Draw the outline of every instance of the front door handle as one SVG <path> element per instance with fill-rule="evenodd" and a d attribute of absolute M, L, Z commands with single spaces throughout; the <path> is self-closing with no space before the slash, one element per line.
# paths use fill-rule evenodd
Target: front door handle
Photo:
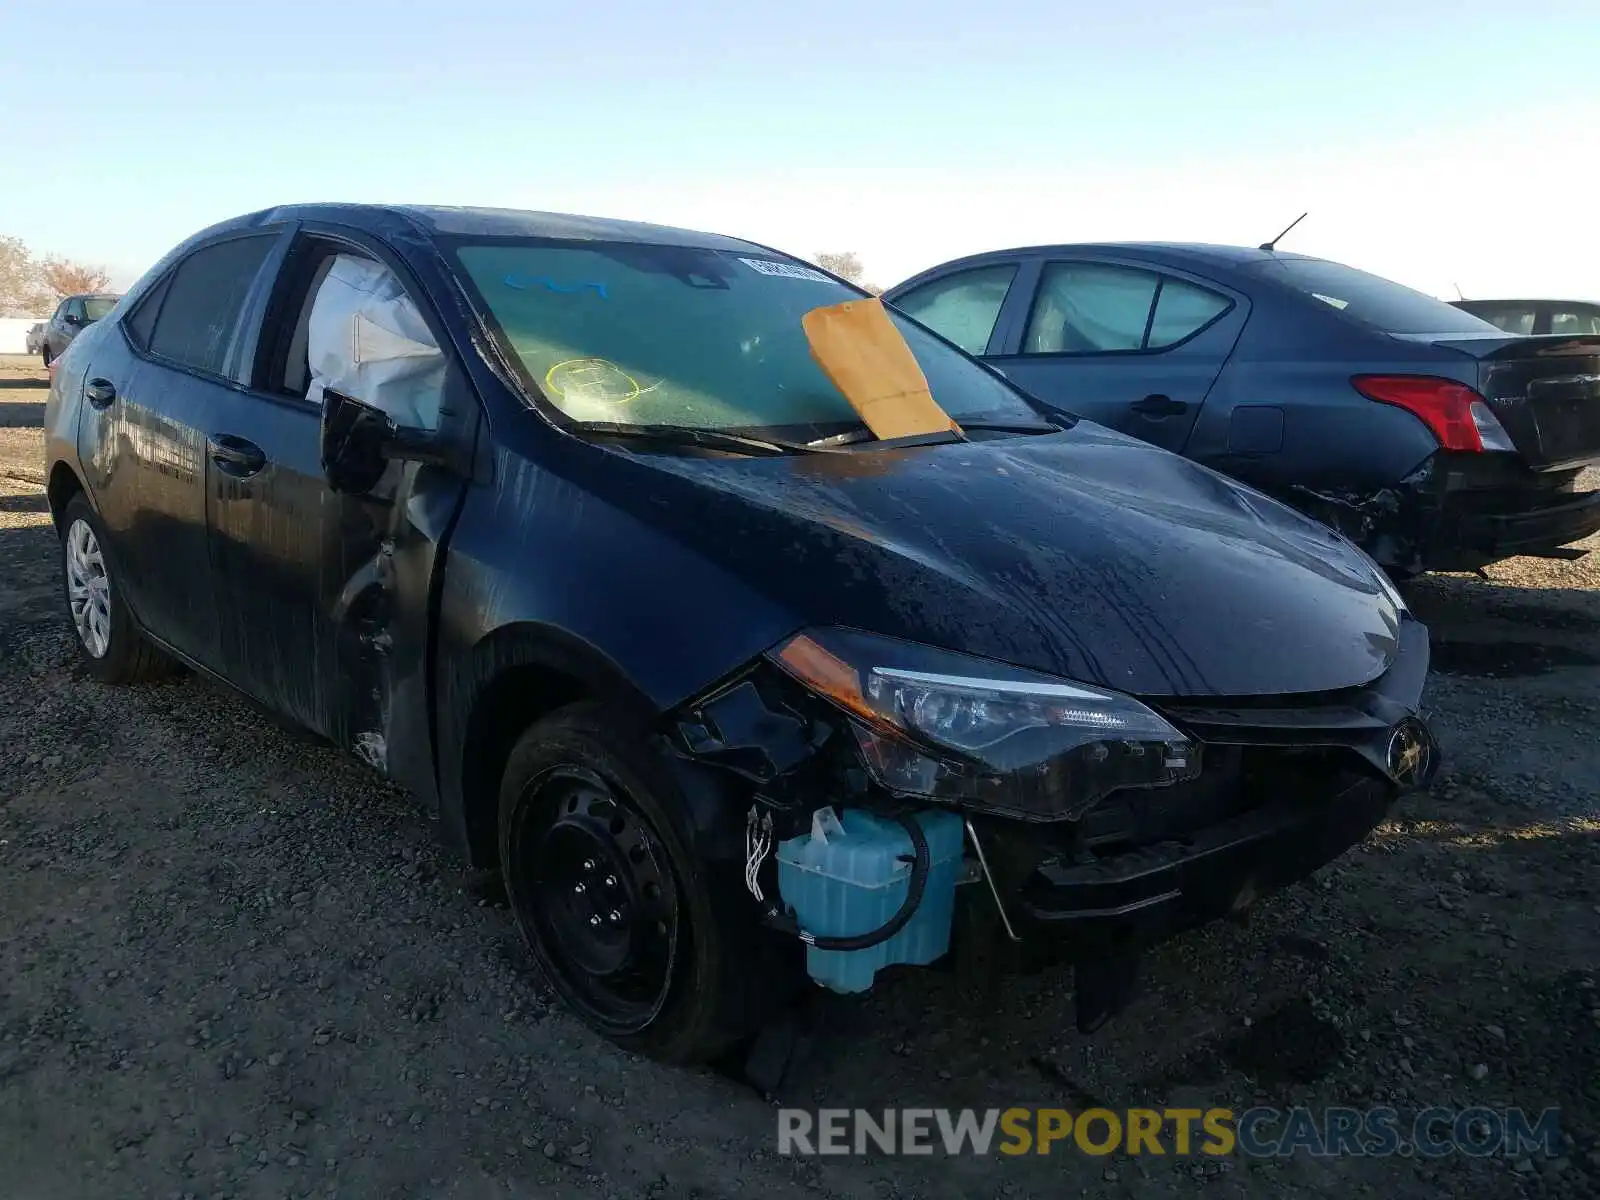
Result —
<path fill-rule="evenodd" d="M 1187 403 L 1175 401 L 1169 397 L 1158 393 L 1147 396 L 1131 405 L 1131 411 L 1145 417 L 1158 418 L 1184 414 L 1187 410 Z"/>
<path fill-rule="evenodd" d="M 266 465 L 266 456 L 259 447 L 245 439 L 227 434 L 216 434 L 208 438 L 208 452 L 212 462 L 223 472 L 237 478 L 248 478 L 258 473 Z"/>
<path fill-rule="evenodd" d="M 86 382 L 83 394 L 91 406 L 98 410 L 103 410 L 109 407 L 117 398 L 117 392 L 114 383 L 102 377 L 95 377 Z"/>

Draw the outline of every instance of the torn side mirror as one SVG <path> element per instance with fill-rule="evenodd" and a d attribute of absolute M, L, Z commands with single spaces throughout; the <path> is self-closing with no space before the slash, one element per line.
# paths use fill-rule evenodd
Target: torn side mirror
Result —
<path fill-rule="evenodd" d="M 333 492 L 359 495 L 372 491 L 390 461 L 408 461 L 451 465 L 452 457 L 436 433 L 429 431 L 403 428 L 381 410 L 330 388 L 324 388 L 320 440 L 320 459 L 326 481 Z"/>

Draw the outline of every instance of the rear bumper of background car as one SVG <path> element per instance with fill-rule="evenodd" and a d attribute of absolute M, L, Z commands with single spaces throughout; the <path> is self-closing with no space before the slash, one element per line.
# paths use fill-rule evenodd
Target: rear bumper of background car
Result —
<path fill-rule="evenodd" d="M 1455 536 L 1444 543 L 1435 557 L 1436 564 L 1448 564 L 1452 559 L 1469 568 L 1512 556 L 1546 554 L 1600 531 L 1600 491 L 1580 494 L 1560 493 L 1548 498 L 1551 502 L 1512 512 L 1471 511 L 1452 511 L 1448 505 L 1441 521 L 1447 528 L 1453 524 Z"/>

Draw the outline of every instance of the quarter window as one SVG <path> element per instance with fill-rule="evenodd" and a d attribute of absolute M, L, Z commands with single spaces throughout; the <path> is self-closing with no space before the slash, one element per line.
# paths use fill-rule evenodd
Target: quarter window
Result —
<path fill-rule="evenodd" d="M 1017 268 L 1015 264 L 1003 264 L 964 271 L 932 282 L 907 293 L 894 303 L 900 310 L 973 355 L 982 355 L 986 349 Z"/>
<path fill-rule="evenodd" d="M 234 238 L 197 249 L 177 266 L 169 282 L 148 298 L 160 304 L 148 342 L 150 352 L 178 364 L 215 375 L 223 375 L 228 347 L 251 286 L 275 240 L 276 233 Z M 143 315 L 143 304 L 132 324 L 138 329 Z"/>
<path fill-rule="evenodd" d="M 1176 279 L 1164 278 L 1161 284 L 1146 344 L 1147 349 L 1162 349 L 1183 341 L 1204 328 L 1229 308 L 1231 302 L 1221 295 Z"/>

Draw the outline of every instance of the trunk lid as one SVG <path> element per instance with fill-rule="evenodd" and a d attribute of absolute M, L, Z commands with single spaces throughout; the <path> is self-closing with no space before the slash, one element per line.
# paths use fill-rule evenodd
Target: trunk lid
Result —
<path fill-rule="evenodd" d="M 1600 461 L 1600 336 L 1543 335 L 1522 336 L 1509 335 L 1427 339 L 1434 345 L 1464 354 L 1476 360 L 1476 386 L 1524 459 L 1536 470 L 1555 470 Z"/>

